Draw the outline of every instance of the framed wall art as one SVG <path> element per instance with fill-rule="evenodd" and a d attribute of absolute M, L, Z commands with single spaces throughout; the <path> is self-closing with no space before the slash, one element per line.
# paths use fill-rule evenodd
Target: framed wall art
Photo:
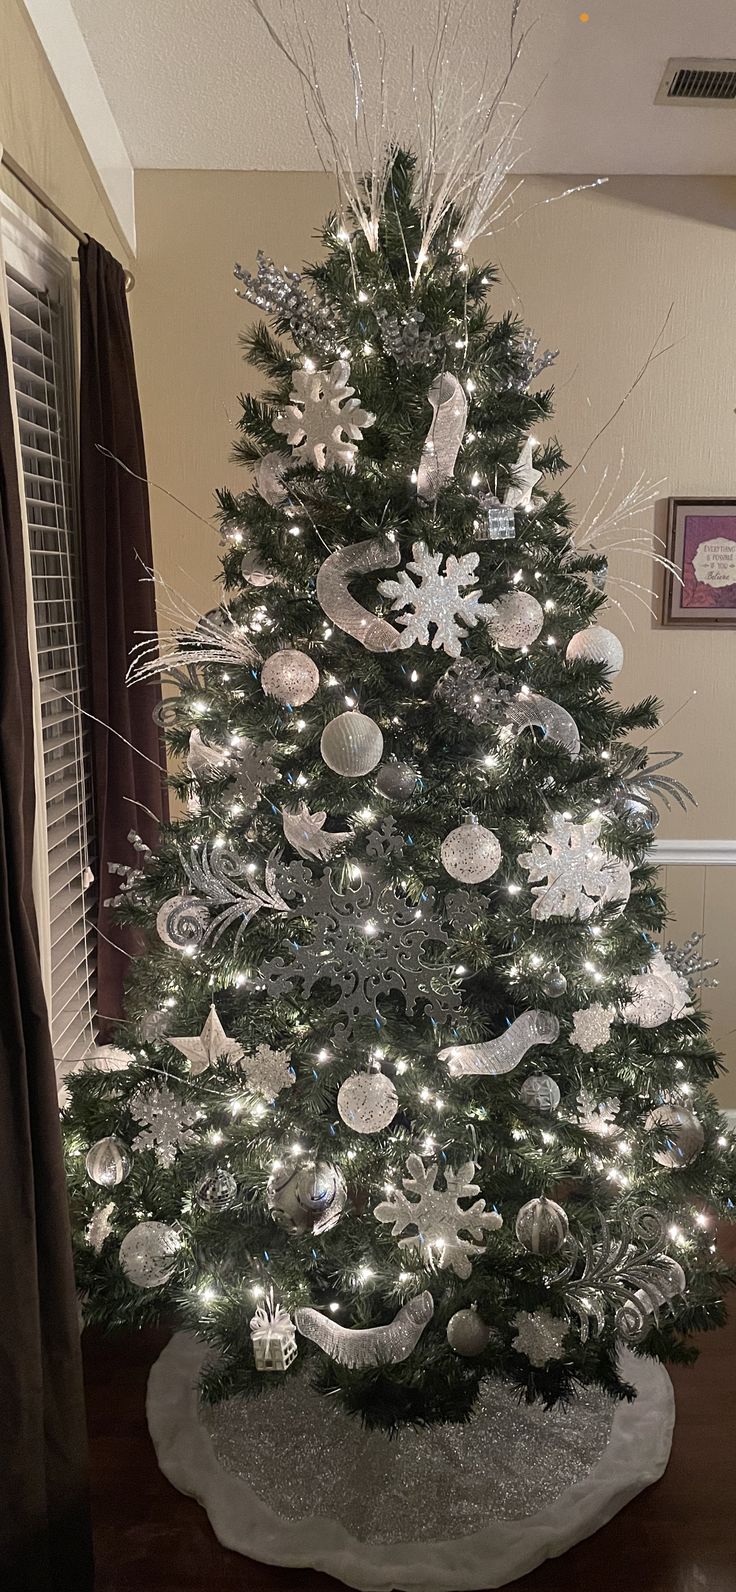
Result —
<path fill-rule="evenodd" d="M 667 544 L 667 555 L 678 574 L 667 570 L 664 585 L 662 624 L 736 626 L 736 500 L 701 498 L 671 498 L 669 502 Z"/>

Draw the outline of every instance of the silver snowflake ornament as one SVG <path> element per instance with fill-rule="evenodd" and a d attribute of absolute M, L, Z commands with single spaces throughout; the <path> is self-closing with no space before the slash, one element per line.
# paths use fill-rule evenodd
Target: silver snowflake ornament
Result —
<path fill-rule="evenodd" d="M 594 1003 L 573 1013 L 573 1025 L 570 1036 L 571 1043 L 587 1054 L 609 1041 L 611 1027 L 615 1017 L 615 1008 L 599 1003 Z"/>
<path fill-rule="evenodd" d="M 232 1057 L 232 1065 L 240 1067 L 245 1075 L 249 1087 L 253 1092 L 261 1094 L 269 1101 L 273 1101 L 278 1093 L 285 1088 L 293 1086 L 296 1080 L 296 1075 L 288 1052 L 274 1049 L 266 1043 L 260 1043 L 252 1054 L 240 1053 L 239 1057 Z"/>
<path fill-rule="evenodd" d="M 547 832 L 536 838 L 530 851 L 518 856 L 519 865 L 528 870 L 535 901 L 531 910 L 531 918 L 543 920 L 555 916 L 588 920 L 598 907 L 614 902 L 623 904 L 629 897 L 631 882 L 629 869 L 622 861 L 607 854 L 598 843 L 602 821 L 599 816 L 577 824 L 556 813 Z"/>
<path fill-rule="evenodd" d="M 200 1109 L 195 1103 L 183 1102 L 165 1085 L 160 1088 L 146 1084 L 132 1096 L 129 1105 L 130 1113 L 143 1128 L 133 1141 L 133 1150 L 153 1149 L 160 1165 L 170 1167 L 181 1149 L 198 1141 L 198 1136 L 192 1126 L 201 1115 Z"/>
<path fill-rule="evenodd" d="M 282 416 L 276 416 L 272 423 L 274 431 L 285 436 L 296 458 L 321 470 L 338 465 L 349 470 L 354 468 L 356 443 L 361 440 L 363 431 L 374 423 L 375 416 L 361 407 L 349 385 L 350 367 L 346 360 L 336 360 L 329 371 L 301 369 L 294 372 L 290 403 Z"/>
<path fill-rule="evenodd" d="M 563 1319 L 556 1318 L 545 1309 L 536 1312 L 518 1311 L 512 1320 L 515 1330 L 513 1347 L 516 1352 L 525 1355 L 532 1365 L 541 1368 L 550 1361 L 564 1358 L 564 1340 L 569 1330 L 569 1324 Z"/>
<path fill-rule="evenodd" d="M 476 1171 L 475 1163 L 471 1161 L 456 1170 L 448 1166 L 444 1170 L 445 1190 L 435 1188 L 439 1167 L 435 1161 L 426 1166 L 418 1155 L 412 1154 L 406 1159 L 409 1176 L 402 1179 L 404 1192 L 395 1189 L 388 1200 L 375 1207 L 374 1216 L 381 1224 L 393 1223 L 393 1236 L 398 1238 L 398 1248 L 416 1250 L 424 1262 L 444 1270 L 450 1269 L 461 1279 L 470 1278 L 473 1260 L 484 1251 L 485 1234 L 502 1226 L 502 1217 L 494 1211 L 486 1212 L 484 1198 L 476 1199 L 466 1210 L 459 1202 L 479 1194 L 479 1186 L 472 1181 Z"/>
<path fill-rule="evenodd" d="M 620 1100 L 616 1097 L 600 1100 L 588 1089 L 582 1087 L 577 1096 L 577 1123 L 583 1130 L 602 1138 L 609 1138 L 622 1131 L 615 1126 L 615 1120 L 620 1110 Z"/>
<path fill-rule="evenodd" d="M 445 560 L 445 568 L 442 572 L 443 552 L 431 553 L 422 541 L 413 543 L 412 558 L 396 578 L 379 582 L 379 592 L 391 600 L 391 607 L 398 615 L 397 624 L 402 627 L 400 646 L 405 649 L 416 643 L 431 646 L 433 650 L 443 649 L 447 655 L 456 658 L 460 656 L 462 642 L 481 619 L 491 619 L 494 605 L 481 603 L 482 590 L 475 584 L 479 554 L 471 553 L 458 557 L 450 554 Z M 430 643 L 430 626 L 434 632 Z"/>

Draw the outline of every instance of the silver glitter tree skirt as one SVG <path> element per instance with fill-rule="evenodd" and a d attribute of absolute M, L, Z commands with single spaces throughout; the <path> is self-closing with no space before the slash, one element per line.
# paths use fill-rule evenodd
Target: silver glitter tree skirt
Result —
<path fill-rule="evenodd" d="M 623 1373 L 638 1389 L 636 1404 L 613 1407 L 599 1392 L 587 1392 L 571 1410 L 546 1413 L 538 1406 L 519 1405 L 515 1391 L 498 1382 L 488 1383 L 470 1424 L 406 1432 L 390 1443 L 381 1433 L 366 1433 L 329 1400 L 316 1395 L 298 1369 L 271 1382 L 260 1400 L 200 1408 L 195 1385 L 207 1350 L 190 1334 L 175 1335 L 150 1373 L 147 1404 L 149 1427 L 162 1471 L 175 1486 L 203 1503 L 217 1538 L 226 1546 L 265 1563 L 319 1569 L 364 1592 L 470 1592 L 504 1585 L 595 1531 L 639 1492 L 662 1476 L 670 1454 L 675 1403 L 669 1378 L 661 1366 L 625 1353 Z"/>

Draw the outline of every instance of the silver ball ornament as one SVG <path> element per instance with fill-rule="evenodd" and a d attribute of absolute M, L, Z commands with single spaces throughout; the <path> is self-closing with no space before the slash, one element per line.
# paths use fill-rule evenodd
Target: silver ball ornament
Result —
<path fill-rule="evenodd" d="M 526 1106 L 545 1114 L 552 1114 L 559 1105 L 561 1097 L 560 1089 L 555 1081 L 547 1075 L 529 1075 L 520 1088 L 520 1098 Z"/>
<path fill-rule="evenodd" d="M 359 777 L 372 771 L 380 761 L 383 751 L 383 735 L 378 725 L 369 716 L 357 711 L 348 711 L 331 720 L 324 729 L 320 743 L 320 749 L 323 760 L 332 771 L 345 778 Z"/>
<path fill-rule="evenodd" d="M 487 1347 L 491 1337 L 491 1330 L 473 1306 L 454 1313 L 447 1325 L 447 1340 L 454 1351 L 464 1357 L 474 1357 L 482 1353 Z"/>
<path fill-rule="evenodd" d="M 565 656 L 567 662 L 584 661 L 605 665 L 606 672 L 609 677 L 617 676 L 623 666 L 624 658 L 624 649 L 618 637 L 606 628 L 593 624 L 573 636 L 568 644 Z"/>
<path fill-rule="evenodd" d="M 703 1126 L 695 1114 L 688 1108 L 667 1104 L 656 1108 L 647 1115 L 644 1125 L 646 1131 L 664 1133 L 665 1141 L 664 1147 L 654 1152 L 654 1158 L 661 1166 L 674 1171 L 684 1169 L 694 1161 L 703 1148 L 705 1136 Z"/>
<path fill-rule="evenodd" d="M 408 800 L 415 792 L 419 777 L 417 771 L 408 763 L 393 759 L 381 766 L 375 777 L 375 785 L 379 793 L 387 798 L 401 801 Z"/>
<path fill-rule="evenodd" d="M 286 649 L 269 655 L 261 669 L 261 685 L 265 694 L 273 697 L 284 705 L 295 707 L 303 705 L 315 695 L 320 683 L 319 670 L 311 658 L 304 652 L 294 649 Z"/>
<path fill-rule="evenodd" d="M 540 634 L 544 624 L 544 611 L 537 599 L 527 592 L 516 591 L 508 593 L 493 603 L 494 613 L 487 625 L 495 642 L 501 647 L 518 648 L 531 645 Z"/>
<path fill-rule="evenodd" d="M 92 1145 L 86 1156 L 85 1165 L 87 1174 L 91 1181 L 102 1187 L 114 1187 L 123 1182 L 129 1175 L 133 1163 L 127 1147 L 120 1139 L 110 1136 L 101 1139 Z"/>
<path fill-rule="evenodd" d="M 230 1207 L 237 1197 L 238 1185 L 234 1174 L 224 1167 L 217 1167 L 206 1174 L 194 1189 L 194 1198 L 198 1206 L 205 1211 L 221 1211 Z"/>
<path fill-rule="evenodd" d="M 475 818 L 470 818 L 448 834 L 442 842 L 440 850 L 441 861 L 446 871 L 452 878 L 467 884 L 478 884 L 490 878 L 497 871 L 502 855 L 499 842 L 494 832 L 479 824 Z"/>
<path fill-rule="evenodd" d="M 140 1288 L 151 1288 L 160 1286 L 168 1280 L 176 1266 L 180 1240 L 174 1228 L 157 1221 L 144 1221 L 136 1225 L 123 1239 L 119 1252 L 120 1264 L 130 1283 Z"/>
<path fill-rule="evenodd" d="M 548 1256 L 558 1252 L 564 1243 L 569 1231 L 569 1223 L 565 1212 L 561 1206 L 546 1197 L 539 1197 L 529 1201 L 518 1211 L 515 1227 L 516 1237 L 526 1250 L 538 1255 Z"/>
<path fill-rule="evenodd" d="M 342 1084 L 337 1094 L 337 1108 L 342 1121 L 355 1132 L 365 1134 L 377 1132 L 388 1126 L 396 1115 L 399 1103 L 396 1090 L 391 1080 L 381 1070 L 352 1073 Z"/>
<path fill-rule="evenodd" d="M 567 980 L 565 976 L 557 966 L 553 966 L 545 976 L 542 981 L 542 989 L 545 994 L 552 998 L 557 998 L 563 996 L 567 989 Z"/>
<path fill-rule="evenodd" d="M 311 1166 L 303 1163 L 282 1167 L 272 1175 L 267 1188 L 267 1202 L 272 1218 L 293 1234 L 309 1232 L 316 1235 L 326 1232 L 337 1224 L 347 1201 L 347 1190 L 341 1172 L 329 1163 L 320 1162 Z"/>

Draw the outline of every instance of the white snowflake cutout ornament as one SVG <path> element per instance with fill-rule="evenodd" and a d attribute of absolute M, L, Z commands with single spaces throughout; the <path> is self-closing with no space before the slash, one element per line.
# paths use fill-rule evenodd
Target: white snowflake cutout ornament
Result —
<path fill-rule="evenodd" d="M 346 360 L 336 360 L 328 372 L 303 368 L 294 372 L 290 403 L 282 416 L 276 416 L 272 423 L 273 431 L 286 436 L 294 457 L 321 470 L 339 465 L 348 470 L 354 469 L 356 443 L 362 439 L 363 431 L 374 423 L 375 416 L 361 407 L 352 387 L 348 385 L 350 366 Z"/>
<path fill-rule="evenodd" d="M 142 1085 L 129 1100 L 130 1115 L 141 1125 L 141 1130 L 131 1144 L 134 1151 L 152 1149 L 159 1164 L 167 1168 L 172 1166 L 179 1151 L 197 1142 L 198 1136 L 192 1127 L 202 1114 L 197 1103 L 180 1101 L 167 1085 L 157 1088 L 151 1085 Z"/>
<path fill-rule="evenodd" d="M 484 1251 L 485 1233 L 498 1229 L 502 1224 L 502 1217 L 494 1211 L 486 1212 L 484 1199 L 478 1199 L 466 1210 L 459 1204 L 460 1199 L 471 1198 L 479 1193 L 479 1186 L 472 1181 L 476 1168 L 472 1161 L 461 1166 L 457 1172 L 450 1166 L 444 1168 L 445 1190 L 437 1190 L 435 1185 L 439 1170 L 438 1162 L 426 1166 L 418 1155 L 410 1154 L 407 1159 L 408 1177 L 401 1179 L 406 1193 L 394 1189 L 389 1199 L 375 1207 L 374 1216 L 381 1223 L 393 1223 L 393 1236 L 398 1238 L 398 1248 L 417 1250 L 426 1264 L 436 1265 L 440 1270 L 451 1269 L 461 1280 L 470 1278 L 473 1259 Z M 407 1193 L 417 1197 L 409 1200 Z"/>
<path fill-rule="evenodd" d="M 444 572 L 439 572 L 444 558 L 443 552 L 430 553 L 425 543 L 420 541 L 413 544 L 412 558 L 396 578 L 379 582 L 379 592 L 391 600 L 391 607 L 398 615 L 397 622 L 402 628 L 400 647 L 404 649 L 414 644 L 431 645 L 433 650 L 443 649 L 447 655 L 457 659 L 460 655 L 462 642 L 481 619 L 490 619 L 495 611 L 493 605 L 481 602 L 482 591 L 475 583 L 479 554 L 471 553 L 457 557 L 451 554 L 446 558 Z M 435 629 L 430 644 L 430 626 Z M 410 578 L 409 572 L 417 577 L 416 583 Z"/>
<path fill-rule="evenodd" d="M 599 816 L 578 824 L 558 813 L 553 816 L 550 830 L 535 839 L 531 850 L 518 856 L 519 865 L 528 870 L 533 893 L 536 898 L 531 910 L 532 919 L 544 920 L 554 916 L 587 920 L 598 907 L 615 902 L 623 906 L 629 897 L 631 885 L 630 870 L 621 860 L 608 855 L 598 843 L 602 820 Z"/>
<path fill-rule="evenodd" d="M 620 1110 L 620 1100 L 616 1097 L 600 1100 L 588 1089 L 582 1087 L 577 1096 L 577 1123 L 585 1131 L 596 1135 L 601 1138 L 611 1138 L 622 1131 L 614 1124 Z"/>
<path fill-rule="evenodd" d="M 609 1041 L 611 1027 L 615 1017 L 615 1008 L 599 1003 L 594 1003 L 573 1013 L 573 1027 L 570 1034 L 571 1043 L 587 1054 Z"/>
<path fill-rule="evenodd" d="M 296 1080 L 296 1075 L 288 1052 L 274 1049 L 266 1043 L 260 1043 L 253 1053 L 233 1058 L 233 1065 L 240 1065 L 251 1090 L 262 1095 L 270 1101 L 274 1100 L 277 1094 L 285 1088 L 293 1086 Z"/>

